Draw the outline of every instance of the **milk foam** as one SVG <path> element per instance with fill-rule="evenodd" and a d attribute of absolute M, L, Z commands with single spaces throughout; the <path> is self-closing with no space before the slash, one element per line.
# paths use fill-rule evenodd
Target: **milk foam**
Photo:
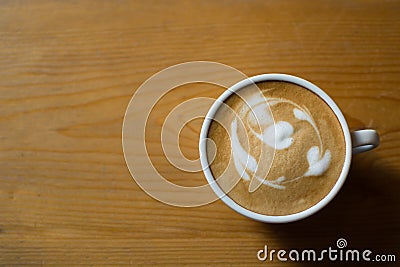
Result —
<path fill-rule="evenodd" d="M 246 103 L 239 112 L 239 118 L 243 118 L 243 123 L 246 128 L 265 145 L 278 150 L 284 150 L 290 148 L 294 141 L 293 136 L 294 128 L 288 121 L 279 121 L 274 124 L 273 120 L 269 115 L 269 107 L 278 104 L 285 104 L 293 106 L 293 116 L 300 121 L 304 121 L 312 126 L 319 139 L 319 146 L 314 146 L 309 149 L 307 155 L 308 169 L 302 176 L 289 178 L 282 176 L 274 180 L 267 180 L 256 174 L 259 167 L 259 162 L 247 151 L 242 146 L 237 131 L 238 119 L 234 119 L 231 124 L 231 140 L 232 154 L 236 170 L 244 180 L 258 179 L 262 184 L 278 189 L 286 189 L 286 184 L 305 177 L 322 175 L 329 167 L 331 160 L 331 153 L 327 148 L 322 156 L 323 146 L 321 136 L 318 128 L 308 109 L 290 100 L 281 98 L 266 98 L 259 95 L 254 95 L 246 99 Z"/>

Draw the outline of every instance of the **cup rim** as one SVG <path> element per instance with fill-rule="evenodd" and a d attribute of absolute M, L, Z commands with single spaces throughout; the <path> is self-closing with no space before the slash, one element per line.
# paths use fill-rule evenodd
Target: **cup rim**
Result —
<path fill-rule="evenodd" d="M 219 96 L 209 110 L 203 122 L 200 134 L 199 144 L 200 160 L 203 172 L 210 186 L 215 193 L 228 207 L 245 216 L 258 221 L 269 223 L 287 223 L 303 219 L 312 215 L 320 210 L 328 204 L 339 192 L 345 181 L 350 167 L 352 152 L 351 135 L 346 121 L 341 111 L 334 101 L 321 89 L 314 84 L 306 80 L 293 75 L 277 73 L 263 74 L 250 77 L 239 82 L 227 89 L 224 93 Z M 224 101 L 237 91 L 249 85 L 264 81 L 280 81 L 293 83 L 303 87 L 318 95 L 331 109 L 337 118 L 341 126 L 345 141 L 345 160 L 340 175 L 335 184 L 326 196 L 312 207 L 297 213 L 285 215 L 265 215 L 247 209 L 238 204 L 223 191 L 215 180 L 208 164 L 206 142 L 201 141 L 207 138 L 209 129 L 215 115 Z"/>

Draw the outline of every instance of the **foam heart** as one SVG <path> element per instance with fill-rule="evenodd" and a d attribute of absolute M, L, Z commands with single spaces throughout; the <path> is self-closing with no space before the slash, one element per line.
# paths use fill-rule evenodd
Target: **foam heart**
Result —
<path fill-rule="evenodd" d="M 309 166 L 308 170 L 307 171 L 304 175 L 305 176 L 318 176 L 322 174 L 326 171 L 329 166 L 331 159 L 331 154 L 329 150 L 326 150 L 324 155 L 321 159 L 319 156 L 319 148 L 316 146 L 312 146 L 309 150 L 307 154 L 307 158 Z"/>
<path fill-rule="evenodd" d="M 265 129 L 261 138 L 266 144 L 279 150 L 285 149 L 289 147 L 293 142 L 293 137 L 292 139 L 293 131 L 293 126 L 289 123 L 285 121 L 280 121 L 276 123 L 274 124 L 276 125 L 272 125 Z"/>

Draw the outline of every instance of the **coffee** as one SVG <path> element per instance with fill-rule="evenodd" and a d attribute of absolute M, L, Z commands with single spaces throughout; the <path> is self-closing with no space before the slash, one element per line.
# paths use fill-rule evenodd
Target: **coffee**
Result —
<path fill-rule="evenodd" d="M 256 84 L 261 90 L 256 94 L 247 87 L 240 89 L 239 96 L 233 93 L 225 102 L 237 115 L 237 117 L 223 109 L 217 111 L 215 118 L 219 123 L 213 120 L 208 132 L 208 137 L 214 141 L 216 151 L 214 159 L 214 147 L 207 145 L 207 156 L 210 163 L 210 169 L 215 179 L 225 177 L 217 181 L 222 190 L 235 202 L 246 209 L 265 215 L 287 215 L 297 213 L 312 207 L 325 197 L 333 187 L 340 175 L 345 160 L 345 141 L 341 126 L 335 114 L 331 109 L 320 97 L 309 90 L 293 83 L 278 81 L 267 81 Z M 252 179 L 257 179 L 261 185 L 252 192 L 251 187 Z M 270 109 L 273 119 L 269 115 Z M 226 129 L 221 125 L 227 125 Z"/>

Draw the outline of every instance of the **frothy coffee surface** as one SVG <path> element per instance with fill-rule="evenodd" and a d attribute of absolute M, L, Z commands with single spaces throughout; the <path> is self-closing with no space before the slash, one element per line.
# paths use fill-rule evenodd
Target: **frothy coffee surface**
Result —
<path fill-rule="evenodd" d="M 246 101 L 248 105 L 238 96 L 234 94 L 224 102 L 239 115 L 241 122 L 234 115 L 219 110 L 216 115 L 220 123 L 212 122 L 207 136 L 212 139 L 216 145 L 215 159 L 210 166 L 213 175 L 216 179 L 222 175 L 228 178 L 217 181 L 221 188 L 237 203 L 243 207 L 255 212 L 268 215 L 285 215 L 297 213 L 312 207 L 325 197 L 335 184 L 340 175 L 345 160 L 345 143 L 343 133 L 339 121 L 328 105 L 318 96 L 312 92 L 298 85 L 286 82 L 274 81 L 257 83 L 263 94 L 254 95 L 254 91 L 244 88 L 240 90 L 240 94 Z M 249 192 L 249 184 L 252 179 L 258 179 L 263 182 L 254 192 Z M 263 96 L 268 100 L 268 104 L 274 120 L 269 121 L 268 114 Z M 214 153 L 211 146 L 207 146 L 207 154 L 210 162 Z M 271 165 L 264 166 L 262 162 L 272 162 Z M 260 173 L 264 173 L 263 177 L 259 177 Z M 221 125 L 228 126 L 225 130 Z M 258 118 L 255 123 L 254 116 Z"/>

